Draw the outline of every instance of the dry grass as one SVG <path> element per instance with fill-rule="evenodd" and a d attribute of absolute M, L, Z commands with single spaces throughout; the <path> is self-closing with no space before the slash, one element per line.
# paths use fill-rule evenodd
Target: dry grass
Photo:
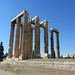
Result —
<path fill-rule="evenodd" d="M 1 68 L 11 72 L 15 73 L 19 75 L 58 75 L 56 74 L 61 75 L 75 75 L 75 71 L 73 70 L 69 70 L 55 69 L 49 68 L 35 67 L 31 66 L 19 65 L 9 65 L 9 68 L 7 65 L 1 64 L 3 65 L 0 65 Z M 17 71 L 12 70 L 15 68 L 19 68 L 18 69 Z"/>

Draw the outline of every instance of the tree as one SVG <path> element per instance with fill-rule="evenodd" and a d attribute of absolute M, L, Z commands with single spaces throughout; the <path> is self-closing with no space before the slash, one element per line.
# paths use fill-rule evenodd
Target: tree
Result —
<path fill-rule="evenodd" d="M 0 44 L 0 60 L 2 61 L 3 60 L 4 52 L 3 53 L 4 49 L 2 41 Z"/>

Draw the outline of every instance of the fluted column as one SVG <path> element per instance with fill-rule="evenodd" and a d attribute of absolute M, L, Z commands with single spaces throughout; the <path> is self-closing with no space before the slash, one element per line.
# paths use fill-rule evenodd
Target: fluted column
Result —
<path fill-rule="evenodd" d="M 21 17 L 18 17 L 16 20 L 17 25 L 16 30 L 16 31 L 15 43 L 14 56 L 16 58 L 20 57 L 19 56 L 19 44 L 20 32 L 20 27 L 21 21 Z"/>
<path fill-rule="evenodd" d="M 36 16 L 35 21 L 35 57 L 40 57 L 40 45 L 39 38 L 40 40 L 39 35 L 40 37 L 39 30 L 40 29 L 39 22 L 39 18 L 40 17 Z"/>
<path fill-rule="evenodd" d="M 21 36 L 20 47 L 20 55 L 22 55 L 22 45 L 23 33 L 23 27 L 21 27 Z"/>
<path fill-rule="evenodd" d="M 53 36 L 53 31 L 50 30 L 50 36 L 51 48 L 51 58 L 53 58 L 54 54 L 54 47 Z"/>
<path fill-rule="evenodd" d="M 48 29 L 47 25 L 48 27 L 48 22 L 44 23 L 44 53 L 48 53 Z"/>
<path fill-rule="evenodd" d="M 11 22 L 11 28 L 10 37 L 9 44 L 9 48 L 8 52 L 9 50 L 8 55 L 9 53 L 9 58 L 12 58 L 13 46 L 14 34 L 14 29 L 15 23 L 13 22 Z"/>
<path fill-rule="evenodd" d="M 22 57 L 20 58 L 25 59 L 27 58 L 27 54 L 28 42 L 28 14 L 26 10 L 24 14 L 23 13 L 24 19 L 23 31 L 23 35 L 22 46 Z"/>
<path fill-rule="evenodd" d="M 56 35 L 56 44 L 57 54 L 57 58 L 61 57 L 60 56 L 59 47 L 59 32 L 57 32 Z"/>
<path fill-rule="evenodd" d="M 31 27 L 31 20 L 29 18 L 28 23 L 29 23 L 28 26 L 28 48 L 27 52 L 28 54 L 28 58 L 31 58 L 32 56 L 32 46 L 31 48 L 32 42 L 32 31 L 33 31 Z"/>

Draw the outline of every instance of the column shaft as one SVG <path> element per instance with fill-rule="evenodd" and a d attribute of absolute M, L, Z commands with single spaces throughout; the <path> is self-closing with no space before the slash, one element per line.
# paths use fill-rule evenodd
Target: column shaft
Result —
<path fill-rule="evenodd" d="M 35 57 L 40 57 L 40 44 L 39 39 L 40 41 L 39 35 L 40 37 L 39 31 L 40 27 L 39 26 L 39 17 L 36 17 L 35 22 Z"/>
<path fill-rule="evenodd" d="M 59 33 L 60 32 L 56 33 L 56 44 L 57 54 L 57 58 L 61 57 L 60 56 L 59 47 Z"/>
<path fill-rule="evenodd" d="M 44 27 L 44 53 L 48 53 L 48 27 Z"/>
<path fill-rule="evenodd" d="M 54 54 L 54 47 L 53 36 L 53 31 L 50 31 L 50 36 L 51 48 L 51 58 L 53 58 Z"/>
<path fill-rule="evenodd" d="M 8 49 L 9 53 L 8 51 L 9 57 L 10 58 L 12 58 L 13 46 L 14 34 L 14 27 L 15 25 L 12 21 L 11 23 L 11 30 L 10 34 L 9 47 L 9 51 Z"/>
<path fill-rule="evenodd" d="M 27 54 L 28 42 L 28 13 L 26 11 L 23 16 L 24 16 L 24 21 L 23 30 L 23 34 L 22 47 L 22 59 L 26 59 L 27 58 Z"/>
<path fill-rule="evenodd" d="M 29 18 L 28 23 L 29 23 L 28 30 L 28 49 L 27 54 L 28 52 L 28 58 L 31 58 L 32 56 L 32 46 L 31 48 L 32 42 L 31 44 L 32 40 L 32 35 L 31 22 Z"/>
<path fill-rule="evenodd" d="M 19 16 L 16 20 L 17 24 L 16 31 L 15 44 L 14 54 L 15 58 L 18 58 L 19 56 L 19 44 L 20 32 L 20 28 L 21 18 Z"/>

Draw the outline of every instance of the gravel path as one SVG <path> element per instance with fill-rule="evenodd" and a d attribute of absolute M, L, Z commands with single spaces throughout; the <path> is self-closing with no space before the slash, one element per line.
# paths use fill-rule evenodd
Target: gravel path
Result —
<path fill-rule="evenodd" d="M 15 74 L 10 72 L 0 69 L 0 75 L 17 75 Z"/>

